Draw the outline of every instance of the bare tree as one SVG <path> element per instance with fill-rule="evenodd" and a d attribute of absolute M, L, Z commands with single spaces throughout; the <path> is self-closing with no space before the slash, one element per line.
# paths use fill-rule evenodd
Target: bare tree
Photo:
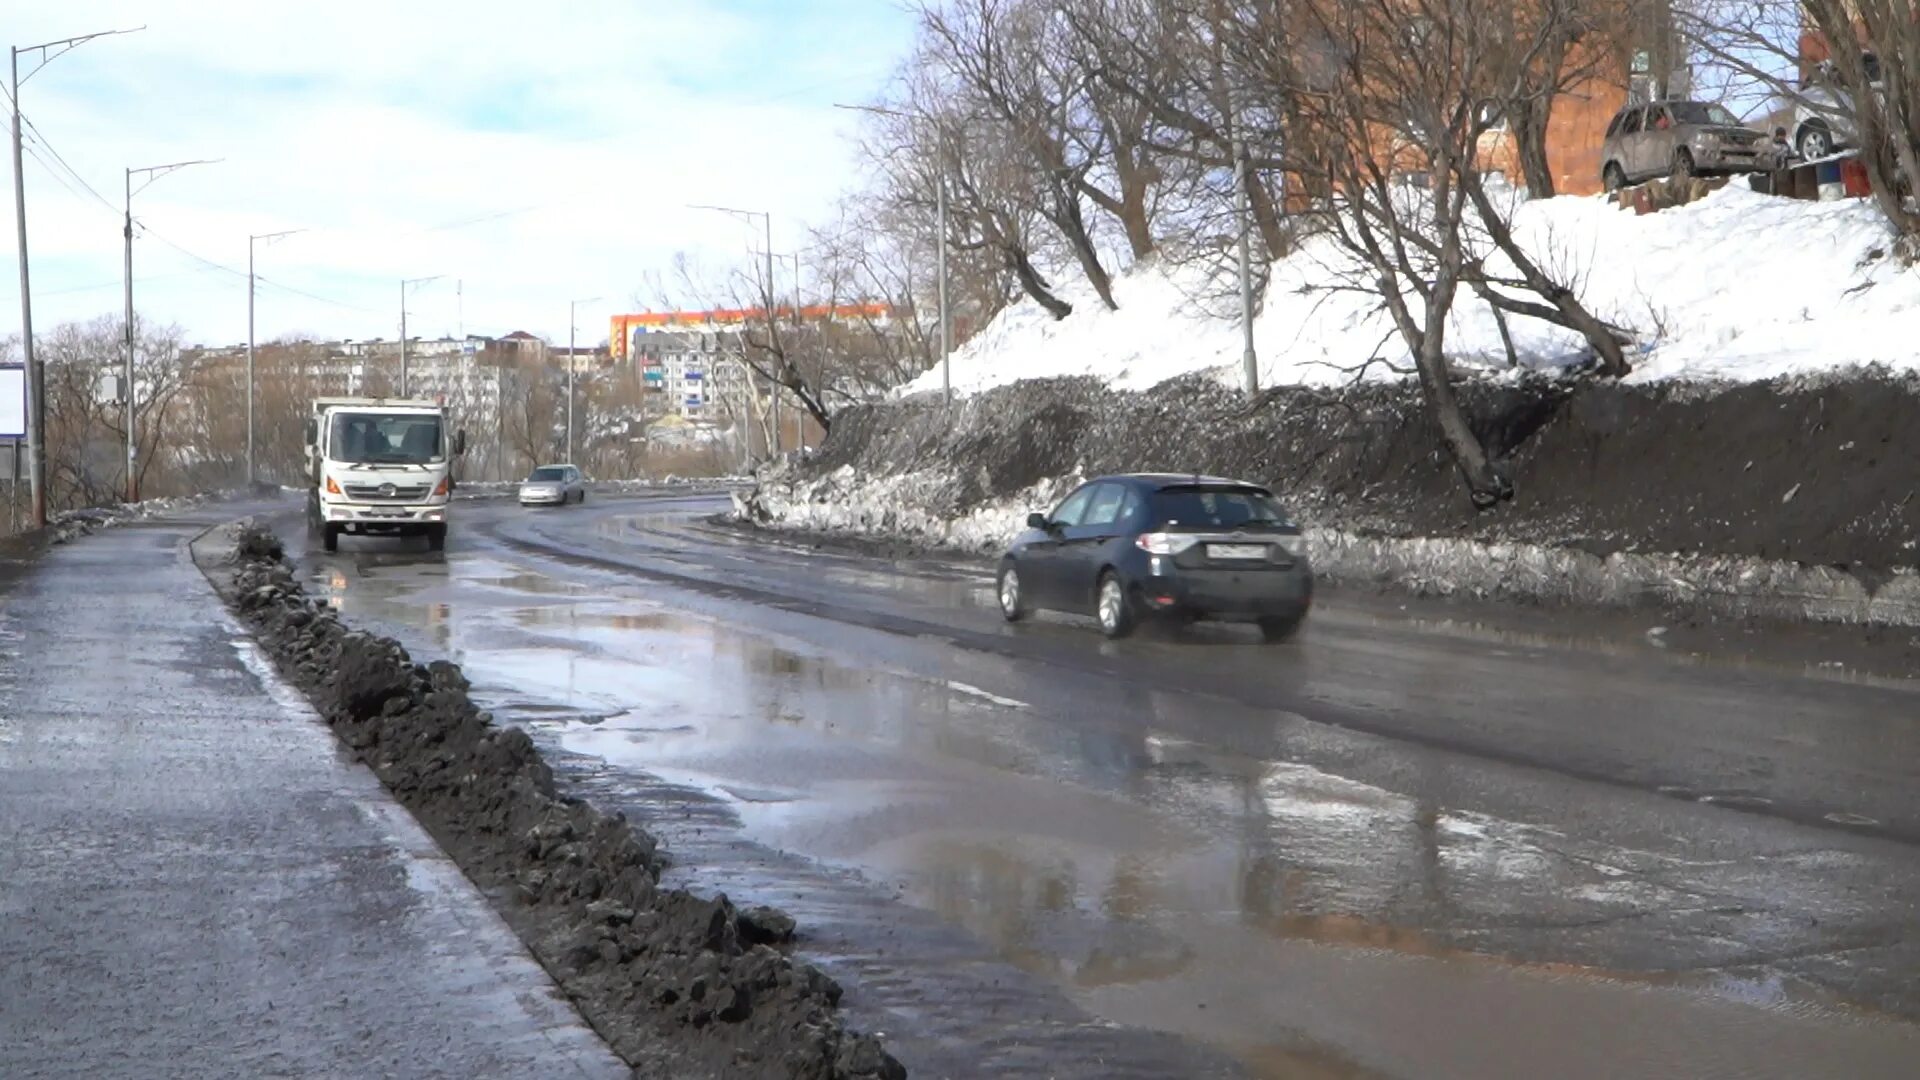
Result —
<path fill-rule="evenodd" d="M 1463 285 L 1502 312 L 1570 325 L 1585 335 L 1610 374 L 1626 371 L 1618 333 L 1589 314 L 1572 289 L 1546 272 L 1518 242 L 1487 189 L 1478 155 L 1482 139 L 1503 107 L 1525 93 L 1539 55 L 1567 36 L 1554 22 L 1562 14 L 1551 0 L 1526 19 L 1514 20 L 1497 0 L 1405 0 L 1393 5 L 1346 5 L 1333 0 L 1308 0 L 1295 6 L 1292 40 L 1314 42 L 1314 49 L 1271 58 L 1269 71 L 1284 71 L 1301 107 L 1289 161 L 1303 171 L 1318 171 L 1334 195 L 1326 223 L 1371 279 L 1353 284 L 1376 294 L 1411 353 L 1426 401 L 1476 506 L 1489 507 L 1511 496 L 1511 482 L 1475 435 L 1459 404 L 1446 345 L 1447 322 Z M 1515 272 L 1496 275 L 1488 269 L 1488 246 L 1505 256 Z"/>
<path fill-rule="evenodd" d="M 68 508 L 119 501 L 127 484 L 125 409 L 106 393 L 105 377 L 122 375 L 125 366 L 124 323 L 108 315 L 84 323 L 69 323 L 56 327 L 39 346 L 47 364 L 47 404 L 48 494 L 50 505 Z M 143 487 L 153 478 L 159 491 L 172 494 L 173 471 L 168 464 L 185 450 L 167 440 L 184 380 L 179 357 L 179 328 L 150 328 L 136 322 L 133 397 L 137 441 L 134 466 Z"/>
<path fill-rule="evenodd" d="M 565 390 L 564 373 L 543 362 L 528 362 L 509 367 L 502 372 L 503 396 L 501 439 L 507 452 L 522 465 L 515 472 L 521 475 L 533 467 L 558 459 L 563 455 Z"/>
<path fill-rule="evenodd" d="M 1023 182 L 1013 188 L 1028 198 L 1028 206 L 1049 224 L 1102 302 L 1114 309 L 1111 272 L 1106 268 L 1085 207 L 1098 155 L 1106 150 L 1105 133 L 1083 126 L 1090 110 L 1077 107 L 1086 78 L 1061 61 L 1062 47 L 1052 39 L 1052 12 L 1038 0 L 960 0 L 948 10 L 928 5 L 920 8 L 925 62 L 940 66 L 960 96 L 963 110 L 998 133 L 1005 163 L 1021 170 Z M 1103 198 L 1116 207 L 1119 201 L 1102 192 Z M 1141 239 L 1151 249 L 1150 234 Z"/>

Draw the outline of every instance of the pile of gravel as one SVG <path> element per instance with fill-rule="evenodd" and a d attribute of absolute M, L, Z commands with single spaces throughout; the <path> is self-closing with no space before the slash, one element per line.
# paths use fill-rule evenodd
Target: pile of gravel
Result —
<path fill-rule="evenodd" d="M 287 679 L 301 689 L 346 745 L 370 767 L 496 905 L 538 958 L 618 1054 L 648 1075 L 685 1075 L 685 1064 L 660 1073 L 662 1056 L 697 1063 L 727 1077 L 900 1078 L 907 1072 L 873 1037 L 846 1031 L 835 1012 L 841 990 L 831 978 L 788 954 L 795 920 L 774 908 L 737 909 L 722 895 L 710 899 L 658 886 L 665 859 L 648 833 L 556 790 L 553 774 L 523 730 L 495 726 L 468 696 L 468 682 L 450 662 L 415 665 L 397 641 L 348 629 L 327 606 L 306 595 L 273 532 L 249 523 L 240 528 L 226 580 L 215 583 Z"/>

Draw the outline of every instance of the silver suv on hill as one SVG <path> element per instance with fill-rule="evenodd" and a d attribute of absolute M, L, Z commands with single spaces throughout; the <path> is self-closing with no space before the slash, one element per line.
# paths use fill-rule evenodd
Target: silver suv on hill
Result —
<path fill-rule="evenodd" d="M 1854 148 L 1857 144 L 1854 98 L 1843 86 L 1835 65 L 1830 61 L 1822 61 L 1811 84 L 1802 89 L 1796 101 L 1794 112 L 1795 129 L 1793 140 L 1799 156 L 1809 161 L 1827 158 L 1838 151 Z M 1870 52 L 1863 52 L 1861 60 L 1869 85 L 1884 106 L 1885 88 L 1880 64 L 1876 55 Z"/>
<path fill-rule="evenodd" d="M 1602 181 L 1607 190 L 1617 190 L 1626 185 L 1669 175 L 1682 178 L 1713 173 L 1751 172 L 1775 168 L 1777 156 L 1762 132 L 1744 125 L 1723 106 L 1695 101 L 1664 101 L 1628 106 L 1616 114 L 1608 128 L 1602 151 Z"/>

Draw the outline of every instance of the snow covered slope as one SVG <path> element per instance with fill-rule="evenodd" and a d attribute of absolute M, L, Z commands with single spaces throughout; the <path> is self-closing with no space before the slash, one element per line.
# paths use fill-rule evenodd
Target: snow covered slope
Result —
<path fill-rule="evenodd" d="M 1535 259 L 1570 283 L 1599 316 L 1639 334 L 1633 379 L 1757 379 L 1865 364 L 1920 370 L 1920 272 L 1887 255 L 1891 237 L 1871 205 L 1859 200 L 1813 203 L 1762 196 L 1735 182 L 1692 205 L 1638 217 L 1599 198 L 1563 197 L 1520 204 L 1511 218 L 1516 234 Z M 1085 287 L 1065 290 L 1076 310 L 1057 322 L 1030 300 L 1015 304 L 953 355 L 955 389 L 966 394 L 1036 376 L 1094 375 L 1121 389 L 1142 389 L 1180 375 L 1211 368 L 1237 384 L 1242 340 L 1230 280 L 1221 281 L 1194 267 L 1165 267 L 1148 261 L 1116 281 L 1117 311 L 1107 311 Z M 1254 331 L 1263 385 L 1340 383 L 1355 378 L 1402 378 L 1411 362 L 1376 297 L 1352 289 L 1357 267 L 1331 240 L 1322 236 L 1279 263 Z M 1469 294 L 1456 302 L 1448 340 L 1450 354 L 1462 367 L 1506 368 L 1507 356 L 1492 311 Z M 1585 350 L 1578 337 L 1535 320 L 1508 319 L 1521 363 L 1538 369 L 1578 362 Z M 939 389 L 937 368 L 907 387 L 907 393 Z"/>

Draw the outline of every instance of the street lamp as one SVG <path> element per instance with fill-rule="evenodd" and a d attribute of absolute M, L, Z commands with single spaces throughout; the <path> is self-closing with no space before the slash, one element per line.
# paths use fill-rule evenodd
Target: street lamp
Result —
<path fill-rule="evenodd" d="M 131 503 L 139 501 L 136 465 L 135 353 L 136 349 L 135 318 L 133 299 L 133 220 L 131 212 L 131 199 L 135 191 L 131 180 L 137 173 L 146 177 L 140 190 L 167 174 L 193 165 L 215 163 L 222 159 L 198 159 L 148 167 L 130 168 L 125 169 L 124 239 L 125 255 L 125 384 L 123 392 L 125 400 L 125 450 L 127 474 L 125 485 L 125 501 Z"/>
<path fill-rule="evenodd" d="M 565 449 L 566 463 L 574 465 L 574 419 L 575 397 L 575 371 L 577 363 L 575 352 L 576 311 L 579 304 L 598 302 L 601 296 L 569 300 L 569 338 L 567 372 L 566 440 Z"/>
<path fill-rule="evenodd" d="M 427 277 L 401 280 L 400 340 L 400 376 L 398 393 L 400 398 L 404 399 L 408 397 L 409 382 L 408 359 L 408 338 L 406 326 L 407 311 L 405 306 L 410 286 L 423 284 L 440 279 L 445 275 L 435 275 Z"/>
<path fill-rule="evenodd" d="M 951 336 L 948 308 L 947 261 L 948 239 L 948 227 L 947 188 L 944 157 L 937 157 L 936 208 L 938 238 L 937 281 L 938 316 L 940 328 L 943 395 L 949 403 L 953 399 L 950 374 Z M 922 116 L 871 105 L 846 105 L 836 103 L 836 107 L 856 111 L 861 111 L 913 121 L 924 120 Z"/>
<path fill-rule="evenodd" d="M 774 317 L 774 279 L 770 213 L 764 211 L 748 210 L 713 205 L 689 204 L 689 208 L 714 211 L 751 219 L 757 217 L 763 219 L 765 231 L 765 262 L 766 286 L 764 296 L 770 328 Z M 781 451 L 780 420 L 780 383 L 775 379 L 772 388 L 772 411 L 774 434 L 772 454 L 777 458 Z"/>
<path fill-rule="evenodd" d="M 271 242 L 306 230 L 296 229 L 249 236 L 248 277 L 248 332 L 246 366 L 246 480 L 250 491 L 256 481 L 255 434 L 255 244 L 260 241 Z"/>
<path fill-rule="evenodd" d="M 28 245 L 24 189 L 21 99 L 20 88 L 24 81 L 18 72 L 21 53 L 39 53 L 39 64 L 27 74 L 28 81 L 54 59 L 96 38 L 131 33 L 146 28 L 140 27 L 91 33 L 25 47 L 11 46 L 12 160 L 16 210 L 18 268 L 22 319 L 21 335 L 28 406 L 29 448 L 29 474 L 32 507 L 31 522 L 36 527 L 46 526 L 45 410 L 44 367 L 36 356 L 32 326 Z"/>

